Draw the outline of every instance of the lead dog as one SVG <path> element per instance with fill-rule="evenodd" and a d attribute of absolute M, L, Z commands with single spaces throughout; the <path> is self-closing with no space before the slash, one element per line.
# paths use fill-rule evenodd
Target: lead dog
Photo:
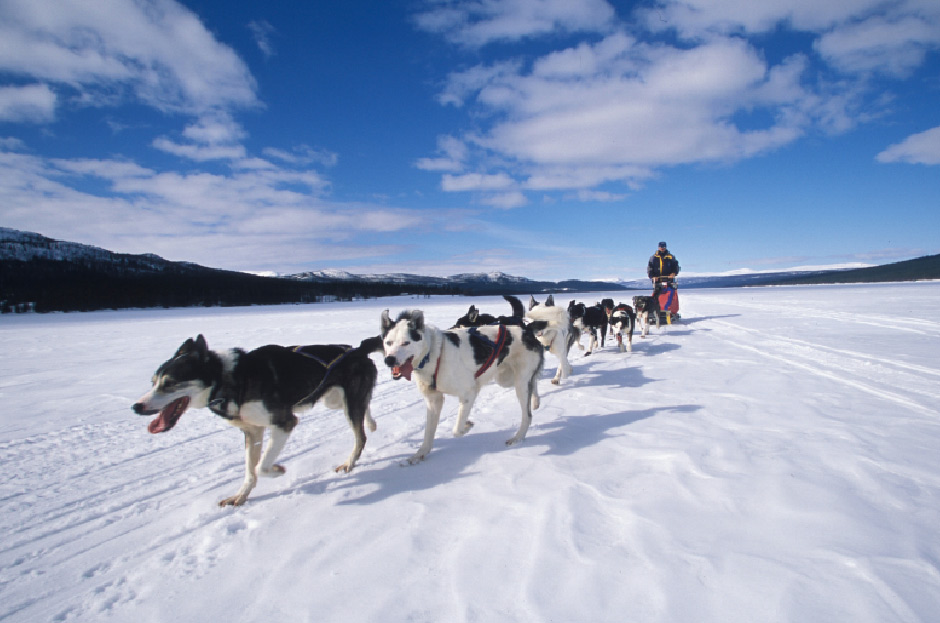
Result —
<path fill-rule="evenodd" d="M 559 362 L 559 366 L 551 383 L 557 385 L 571 374 L 571 368 L 568 356 L 571 345 L 579 341 L 580 333 L 573 325 L 567 310 L 554 304 L 553 296 L 549 295 L 543 304 L 539 304 L 531 294 L 526 317 L 532 322 L 540 322 L 545 323 L 545 327 L 535 331 L 535 336 L 542 345 L 555 355 Z"/>
<path fill-rule="evenodd" d="M 160 414 L 148 426 L 150 433 L 166 432 L 174 427 L 187 408 L 208 408 L 242 431 L 245 437 L 245 476 L 243 484 L 236 494 L 220 501 L 219 506 L 243 504 L 260 476 L 276 477 L 285 473 L 285 468 L 275 462 L 297 422 L 295 411 L 311 407 L 322 398 L 327 408 L 344 410 L 355 437 L 354 449 L 345 463 L 337 467 L 336 471 L 350 472 L 366 444 L 365 422 L 373 432 L 377 429 L 369 407 L 378 369 L 368 355 L 381 349 L 381 339 L 377 337 L 366 339 L 356 349 L 343 345 L 324 345 L 288 347 L 269 345 L 247 352 L 239 348 L 219 353 L 210 350 L 204 337 L 200 334 L 195 340 L 189 339 L 153 375 L 152 388 L 133 405 L 133 410 L 140 415 Z M 261 446 L 266 428 L 270 434 L 263 455 Z"/>
<path fill-rule="evenodd" d="M 386 309 L 381 315 L 381 331 L 386 363 L 395 379 L 415 377 L 417 385 L 424 397 L 427 408 L 424 440 L 418 451 L 407 462 L 413 465 L 426 458 L 432 448 L 445 395 L 456 396 L 459 401 L 458 417 L 452 433 L 457 437 L 464 436 L 474 424 L 467 418 L 481 387 L 494 382 L 504 387 L 514 387 L 521 407 L 521 421 L 518 432 L 505 443 L 512 445 L 524 439 L 534 411 L 539 405 L 537 382 L 543 366 L 543 350 L 530 327 L 509 326 L 501 325 L 443 331 L 425 322 L 424 315 L 420 310 L 404 311 L 393 321 Z"/>

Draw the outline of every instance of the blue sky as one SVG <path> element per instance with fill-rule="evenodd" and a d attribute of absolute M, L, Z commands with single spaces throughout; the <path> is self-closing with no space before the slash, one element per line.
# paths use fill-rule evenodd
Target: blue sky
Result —
<path fill-rule="evenodd" d="M 260 2 L 237 0 L 0 0 L 0 225 L 130 253 L 152 252 L 172 259 L 237 270 L 292 272 L 323 269 L 439 275 L 497 270 L 541 280 L 637 278 L 659 240 L 667 240 L 687 274 L 887 262 L 940 252 L 940 4 L 935 0 L 672 0 L 632 2 L 597 0 L 455 0 Z"/>

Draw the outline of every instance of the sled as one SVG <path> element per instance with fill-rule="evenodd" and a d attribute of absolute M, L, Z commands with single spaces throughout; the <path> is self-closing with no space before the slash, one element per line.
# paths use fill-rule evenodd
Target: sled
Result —
<path fill-rule="evenodd" d="M 660 310 L 660 324 L 670 324 L 674 320 L 680 319 L 679 313 L 679 300 L 677 287 L 674 281 L 673 283 L 664 283 L 659 287 L 661 288 L 657 296 Z"/>

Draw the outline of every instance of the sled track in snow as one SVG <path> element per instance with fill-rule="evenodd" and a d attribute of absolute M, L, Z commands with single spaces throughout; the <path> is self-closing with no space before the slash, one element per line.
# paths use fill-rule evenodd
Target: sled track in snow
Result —
<path fill-rule="evenodd" d="M 940 404 L 940 393 L 930 384 L 924 384 L 924 375 L 940 377 L 940 370 L 925 367 L 890 358 L 876 357 L 869 354 L 829 347 L 786 336 L 773 335 L 761 330 L 749 328 L 722 320 L 711 320 L 710 325 L 721 329 L 720 338 L 736 347 L 837 382 L 919 412 L 937 416 L 938 411 L 935 405 Z M 741 334 L 747 335 L 747 339 L 737 339 Z"/>

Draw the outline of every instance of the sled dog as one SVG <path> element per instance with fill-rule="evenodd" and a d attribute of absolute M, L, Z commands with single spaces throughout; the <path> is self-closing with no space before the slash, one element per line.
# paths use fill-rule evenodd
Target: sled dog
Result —
<path fill-rule="evenodd" d="M 636 319 L 636 315 L 631 306 L 621 303 L 614 307 L 611 300 L 611 307 L 605 307 L 608 314 L 610 329 L 616 337 L 620 352 L 632 352 L 632 341 Z M 626 335 L 626 345 L 623 343 Z"/>
<path fill-rule="evenodd" d="M 549 295 L 544 303 L 539 304 L 531 294 L 526 318 L 533 322 L 542 322 L 547 323 L 544 329 L 535 331 L 535 335 L 541 344 L 557 357 L 559 366 L 551 383 L 557 385 L 571 374 L 571 368 L 568 358 L 569 350 L 572 344 L 577 342 L 580 335 L 579 331 L 573 326 L 567 310 L 554 304 L 553 296 Z"/>
<path fill-rule="evenodd" d="M 518 432 L 505 443 L 512 445 L 524 439 L 534 411 L 539 405 L 537 382 L 543 366 L 543 349 L 529 327 L 498 325 L 443 331 L 425 322 L 423 311 L 418 310 L 404 311 L 393 321 L 388 309 L 381 315 L 381 330 L 386 364 L 390 369 L 393 378 L 410 380 L 413 374 L 426 403 L 427 408 L 424 440 L 418 451 L 407 462 L 413 465 L 426 458 L 431 450 L 440 417 L 445 395 L 455 396 L 459 401 L 458 417 L 453 430 L 454 436 L 459 437 L 467 433 L 474 424 L 468 418 L 475 399 L 483 386 L 494 382 L 504 387 L 514 387 L 521 409 L 521 420 Z M 534 329 L 540 329 L 545 323 L 538 323 Z"/>
<path fill-rule="evenodd" d="M 468 313 L 458 319 L 451 328 L 463 328 L 476 327 L 495 324 L 514 325 L 523 325 L 524 307 L 517 297 L 509 295 L 504 295 L 503 298 L 510 303 L 512 314 L 509 316 L 494 316 L 490 314 L 481 314 L 474 304 L 469 306 Z"/>
<path fill-rule="evenodd" d="M 138 415 L 159 415 L 147 426 L 150 433 L 163 433 L 173 428 L 188 408 L 208 408 L 245 433 L 245 475 L 243 484 L 236 494 L 219 501 L 220 506 L 243 504 L 260 476 L 276 477 L 285 473 L 285 468 L 275 462 L 297 422 L 296 411 L 311 407 L 321 399 L 328 409 L 344 409 L 355 438 L 354 449 L 344 464 L 336 467 L 336 472 L 350 472 L 366 444 L 365 423 L 374 432 L 376 426 L 369 407 L 378 369 L 368 355 L 381 349 L 381 339 L 377 337 L 366 339 L 356 349 L 343 345 L 321 345 L 289 347 L 269 345 L 247 352 L 241 349 L 218 352 L 210 350 L 204 337 L 200 335 L 183 343 L 172 357 L 158 368 L 152 378 L 152 388 L 132 406 Z M 262 454 L 261 446 L 266 428 L 270 436 Z"/>
<path fill-rule="evenodd" d="M 657 329 L 660 325 L 659 305 L 655 296 L 634 296 L 633 301 L 636 315 L 639 322 L 642 327 L 641 337 L 644 338 L 648 335 L 651 321 L 655 322 Z"/>
<path fill-rule="evenodd" d="M 608 318 L 606 310 L 600 303 L 588 307 L 581 303 L 577 303 L 573 300 L 569 303 L 568 312 L 574 325 L 580 329 L 582 334 L 586 332 L 590 337 L 589 347 L 585 355 L 589 355 L 597 348 L 598 342 L 597 335 L 600 334 L 600 346 L 603 347 L 605 343 L 605 338 L 608 328 Z M 579 339 L 577 346 L 581 347 Z"/>

